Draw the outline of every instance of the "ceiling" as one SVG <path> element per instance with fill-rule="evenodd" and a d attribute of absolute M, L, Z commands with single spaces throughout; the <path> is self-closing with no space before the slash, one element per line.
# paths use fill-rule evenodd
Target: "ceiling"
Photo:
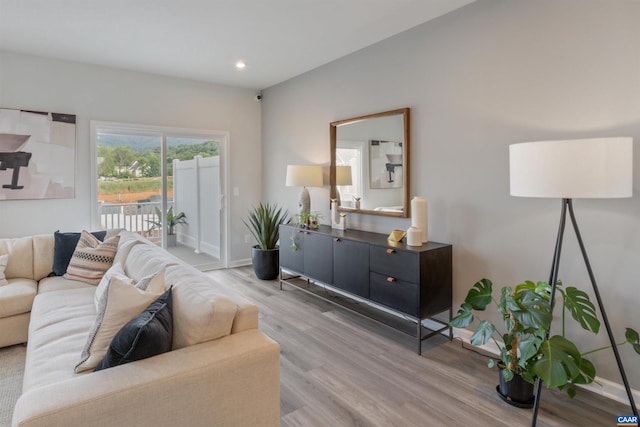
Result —
<path fill-rule="evenodd" d="M 263 89 L 315 68 L 468 4 L 474 0 L 0 0 L 0 50 L 22 53 L 255 89 Z M 248 65 L 242 70 L 236 69 L 235 65 L 241 59 Z"/>

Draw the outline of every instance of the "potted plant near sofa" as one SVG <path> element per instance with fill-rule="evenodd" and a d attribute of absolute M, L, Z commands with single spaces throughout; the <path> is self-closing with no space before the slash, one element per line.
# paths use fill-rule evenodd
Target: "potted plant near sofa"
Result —
<path fill-rule="evenodd" d="M 171 247 L 177 245 L 177 236 L 175 232 L 175 227 L 180 224 L 188 225 L 186 219 L 186 215 L 183 211 L 174 216 L 172 205 L 167 212 L 167 246 Z M 152 225 L 149 230 L 149 233 L 156 229 L 162 229 L 162 212 L 159 207 L 155 207 L 156 215 L 159 220 L 158 221 L 152 220 L 148 220 Z"/>
<path fill-rule="evenodd" d="M 258 243 L 252 247 L 252 263 L 254 271 L 257 277 L 262 280 L 272 280 L 277 278 L 279 269 L 279 249 L 278 245 L 279 237 L 279 226 L 287 222 L 289 216 L 288 211 L 283 209 L 275 204 L 265 203 L 267 204 L 259 203 L 257 207 L 253 207 L 249 212 L 248 221 L 242 220 Z"/>
<path fill-rule="evenodd" d="M 577 384 L 587 384 L 593 382 L 596 374 L 595 366 L 585 356 L 604 349 L 608 346 L 585 352 L 579 351 L 576 345 L 565 337 L 565 322 L 568 314 L 586 330 L 598 334 L 600 324 L 594 306 L 586 293 L 574 287 L 564 288 L 559 281 L 556 288 L 562 300 L 562 316 L 561 335 L 546 337 L 551 325 L 553 310 L 549 303 L 551 288 L 548 283 L 526 281 L 513 288 L 506 286 L 501 289 L 499 299 L 494 299 L 492 281 L 483 278 L 470 289 L 458 313 L 450 322 L 451 326 L 465 328 L 475 320 L 474 312 L 483 312 L 491 303 L 502 316 L 503 324 L 498 326 L 486 320 L 480 320 L 471 338 L 472 345 L 482 345 L 492 340 L 499 350 L 500 384 L 497 389 L 502 398 L 515 406 L 527 407 L 533 404 L 533 387 L 536 377 L 540 378 L 548 388 L 557 388 L 566 391 L 570 397 L 575 397 Z M 625 340 L 617 345 L 628 343 L 640 354 L 640 337 L 634 329 L 626 328 Z M 489 360 L 489 367 L 494 367 L 495 361 Z"/>

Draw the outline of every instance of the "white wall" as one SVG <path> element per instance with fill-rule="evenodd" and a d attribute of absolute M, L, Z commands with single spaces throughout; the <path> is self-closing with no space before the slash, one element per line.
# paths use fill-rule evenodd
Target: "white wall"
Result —
<path fill-rule="evenodd" d="M 454 307 L 458 307 L 470 286 L 484 276 L 492 279 L 498 286 L 513 285 L 525 279 L 548 280 L 561 205 L 559 200 L 517 198 L 509 196 L 508 144 L 546 139 L 628 135 L 635 138 L 633 199 L 575 200 L 574 207 L 610 319 L 619 339 L 628 325 L 640 328 L 640 199 L 640 54 L 640 2 L 629 0 L 602 1 L 596 0 L 481 0 L 447 15 L 264 91 L 263 104 L 263 141 L 264 199 L 281 203 L 294 211 L 299 190 L 283 186 L 287 163 L 329 163 L 329 122 L 404 107 L 411 107 L 411 193 L 427 197 L 430 206 L 429 229 L 431 240 L 454 244 Z M 572 230 L 568 229 L 563 249 L 560 276 L 565 283 L 591 288 Z M 349 215 L 348 226 L 387 233 L 396 228 L 408 228 L 409 220 Z M 620 350 L 633 388 L 640 389 L 640 359 L 628 345 Z M 594 356 L 599 375 L 620 383 L 611 351 L 603 351 Z M 569 333 L 586 350 L 608 343 L 603 330 L 596 338 L 572 327 Z M 328 208 L 328 187 L 312 190 L 312 209 Z"/>
<path fill-rule="evenodd" d="M 51 233 L 56 230 L 70 231 L 90 227 L 90 186 L 95 183 L 90 174 L 90 148 L 89 121 L 93 120 L 173 127 L 230 131 L 230 189 L 239 188 L 239 197 L 229 196 L 230 210 L 230 263 L 238 262 L 250 257 L 250 244 L 244 244 L 244 236 L 248 232 L 241 220 L 251 206 L 260 200 L 261 152 L 260 138 L 261 126 L 260 103 L 254 100 L 255 91 L 179 79 L 4 52 L 0 52 L 0 107 L 77 114 L 77 143 L 76 198 L 40 201 L 0 201 L 0 237 L 11 237 L 41 233 Z"/>

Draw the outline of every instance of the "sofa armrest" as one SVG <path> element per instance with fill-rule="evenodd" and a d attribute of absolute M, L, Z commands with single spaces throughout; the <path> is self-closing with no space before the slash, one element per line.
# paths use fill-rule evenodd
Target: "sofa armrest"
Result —
<path fill-rule="evenodd" d="M 17 402 L 13 417 L 13 427 L 62 426 L 154 426 L 276 426 L 280 424 L 279 403 L 279 345 L 257 329 L 253 329 L 128 364 L 80 376 L 26 392 Z"/>

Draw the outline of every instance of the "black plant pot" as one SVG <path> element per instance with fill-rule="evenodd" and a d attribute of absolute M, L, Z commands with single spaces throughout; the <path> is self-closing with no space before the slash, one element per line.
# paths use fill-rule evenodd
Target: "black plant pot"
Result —
<path fill-rule="evenodd" d="M 252 247 L 252 265 L 257 278 L 263 280 L 273 280 L 278 277 L 279 269 L 279 248 L 263 250 L 256 246 Z"/>
<path fill-rule="evenodd" d="M 529 408 L 533 406 L 534 400 L 534 385 L 526 381 L 519 375 L 515 374 L 512 380 L 507 382 L 504 379 L 501 371 L 499 369 L 498 373 L 500 382 L 497 389 L 498 393 L 503 400 L 511 405 L 523 408 Z"/>

